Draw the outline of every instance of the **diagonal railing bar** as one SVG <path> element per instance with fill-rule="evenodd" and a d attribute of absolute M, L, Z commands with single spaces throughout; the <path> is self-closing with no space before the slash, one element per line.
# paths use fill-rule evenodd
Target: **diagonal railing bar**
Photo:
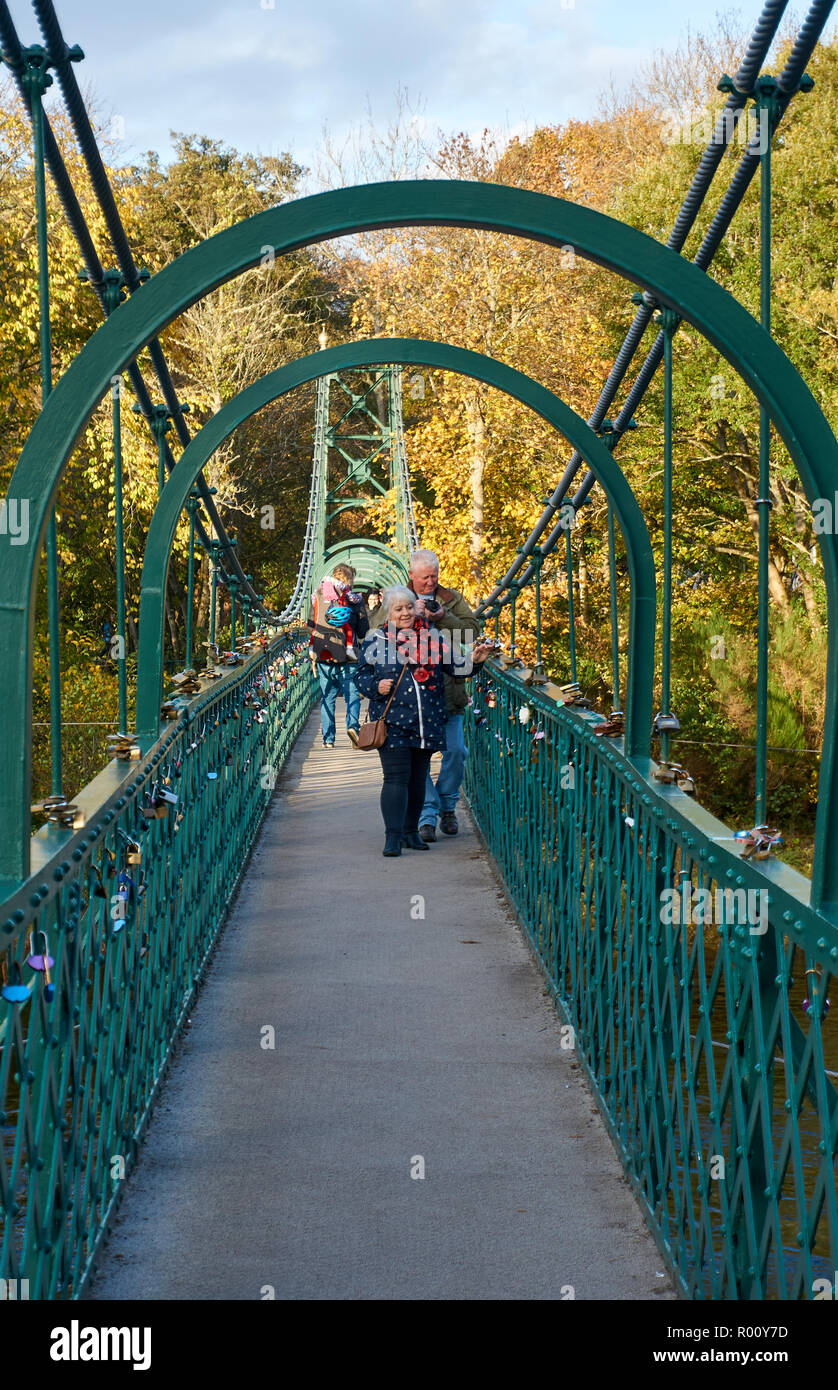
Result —
<path fill-rule="evenodd" d="M 838 1096 L 826 1067 L 821 1002 L 838 958 L 836 930 L 808 905 L 807 881 L 778 864 L 763 869 L 742 858 L 733 834 L 682 793 L 664 790 L 591 730 L 598 716 L 564 707 L 557 686 L 527 687 L 526 672 L 502 671 L 490 662 L 477 677 L 467 720 L 471 750 L 466 785 L 471 808 L 549 983 L 649 1225 L 685 1295 L 706 1299 L 814 1298 L 835 1267 L 838 1239 L 835 1157 L 838 1146 Z M 687 907 L 681 916 L 666 909 L 666 889 L 680 901 L 698 888 L 709 896 L 715 933 Z M 760 904 L 758 915 L 741 915 L 744 901 Z M 520 723 L 515 714 L 526 703 L 531 715 Z M 804 992 L 816 1006 L 803 1009 Z"/>
<path fill-rule="evenodd" d="M 239 670 L 203 687 L 139 762 L 112 763 L 78 798 L 84 824 L 69 832 L 47 827 L 34 837 L 41 850 L 36 876 L 7 903 L 10 915 L 0 933 L 0 976 L 7 983 L 19 968 L 30 989 L 21 1000 L 3 993 L 0 1011 L 0 1278 L 27 1282 L 30 1298 L 79 1298 L 132 1166 L 173 1047 L 185 1024 L 279 772 L 313 704 L 316 689 L 305 654 L 308 633 L 283 632 Z M 27 961 L 43 938 L 54 961 L 51 995 Z M 160 801 L 162 786 L 175 802 Z"/>

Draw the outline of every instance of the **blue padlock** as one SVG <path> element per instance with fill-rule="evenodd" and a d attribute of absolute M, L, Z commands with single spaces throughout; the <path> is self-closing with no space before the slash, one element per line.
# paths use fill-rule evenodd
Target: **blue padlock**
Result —
<path fill-rule="evenodd" d="M 16 983 L 7 983 L 0 992 L 5 1000 L 16 1003 L 24 1003 L 30 998 L 31 988 L 22 983 L 21 970 L 19 962 L 15 961 L 11 967 L 12 980 L 16 979 Z"/>

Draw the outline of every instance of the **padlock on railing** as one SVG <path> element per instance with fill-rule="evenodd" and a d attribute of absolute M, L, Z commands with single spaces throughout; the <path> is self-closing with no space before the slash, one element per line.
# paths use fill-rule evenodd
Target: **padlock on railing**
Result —
<path fill-rule="evenodd" d="M 50 972 L 55 963 L 54 959 L 48 954 L 48 940 L 45 930 L 32 931 L 30 943 L 30 949 L 36 942 L 36 937 L 41 945 L 41 950 L 38 954 L 30 953 L 26 963 L 33 970 L 44 975 L 44 997 L 47 1002 L 51 1002 L 54 997 L 55 989 Z"/>
<path fill-rule="evenodd" d="M 118 732 L 107 736 L 109 757 L 122 761 L 140 760 L 140 749 L 133 734 Z"/>
<path fill-rule="evenodd" d="M 23 983 L 19 961 L 13 961 L 10 971 L 11 980 L 4 984 L 0 994 L 5 1001 L 12 1003 L 25 1003 L 31 996 L 31 987 Z"/>
<path fill-rule="evenodd" d="M 64 828 L 73 828 L 79 811 L 78 806 L 70 803 L 64 795 L 56 794 L 32 804 L 30 808 L 32 814 L 44 814 L 50 823 L 57 824 Z"/>
<path fill-rule="evenodd" d="M 605 737 L 619 737 L 625 734 L 625 717 L 623 711 L 612 710 L 608 718 L 601 723 L 593 726 L 594 734 Z"/>

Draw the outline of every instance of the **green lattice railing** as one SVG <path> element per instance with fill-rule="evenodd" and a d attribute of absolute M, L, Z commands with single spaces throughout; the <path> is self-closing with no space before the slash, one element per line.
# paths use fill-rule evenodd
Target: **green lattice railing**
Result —
<path fill-rule="evenodd" d="M 113 763 L 77 800 L 96 809 L 83 829 L 68 832 L 49 827 L 36 836 L 42 860 L 26 886 L 6 906 L 9 916 L 0 934 L 0 962 L 4 981 L 14 987 L 18 972 L 31 993 L 23 1002 L 0 999 L 0 1277 L 32 1298 L 78 1297 L 135 1156 L 171 1051 L 183 1027 L 271 794 L 273 784 L 312 705 L 316 687 L 298 637 L 283 637 L 196 696 L 140 762 Z M 152 789 L 167 774 L 176 800 L 164 817 L 144 817 Z M 53 961 L 51 1001 L 44 976 L 26 965 L 30 954 L 42 955 L 44 942 Z M 127 901 L 115 901 L 122 871 L 131 875 Z M 128 865 L 129 840 L 140 846 L 140 865 Z"/>
<path fill-rule="evenodd" d="M 575 1043 L 627 1172 L 661 1249 L 688 1297 L 717 1299 L 814 1298 L 838 1266 L 835 1154 L 838 1147 L 838 1045 L 825 1003 L 838 956 L 837 929 L 808 907 L 809 882 L 775 860 L 759 866 L 743 860 L 734 834 L 681 791 L 665 789 L 626 760 L 617 745 L 592 733 L 593 717 L 561 707 L 555 686 L 532 691 L 515 672 L 490 671 L 478 677 L 468 719 L 470 748 L 466 788 L 473 810 L 561 1009 L 575 1031 Z"/>

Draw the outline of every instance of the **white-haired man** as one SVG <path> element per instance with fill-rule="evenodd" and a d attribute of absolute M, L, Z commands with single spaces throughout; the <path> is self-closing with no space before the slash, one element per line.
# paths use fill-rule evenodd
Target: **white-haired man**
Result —
<path fill-rule="evenodd" d="M 463 713 L 468 701 L 464 680 L 444 675 L 447 720 L 445 749 L 436 782 L 428 771 L 425 800 L 419 819 L 419 835 L 427 842 L 435 842 L 437 823 L 444 834 L 455 835 L 459 831 L 455 811 L 464 774 L 466 753 L 463 730 Z M 448 633 L 455 644 L 472 643 L 479 637 L 479 622 L 461 593 L 439 584 L 439 557 L 432 551 L 418 548 L 411 556 L 408 583 L 417 600 L 417 612 L 435 627 Z M 372 627 L 379 626 L 377 613 L 371 616 Z"/>

